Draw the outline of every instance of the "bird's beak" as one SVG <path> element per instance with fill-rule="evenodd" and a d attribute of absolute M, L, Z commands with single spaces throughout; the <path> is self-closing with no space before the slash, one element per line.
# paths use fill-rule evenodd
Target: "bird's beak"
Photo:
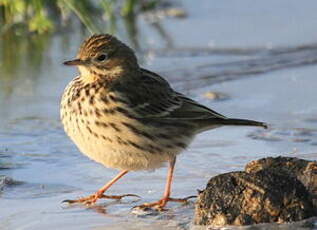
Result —
<path fill-rule="evenodd" d="M 63 62 L 64 65 L 72 66 L 75 65 L 75 66 L 80 65 L 84 65 L 86 62 L 80 59 L 74 59 L 72 60 L 71 60 Z"/>

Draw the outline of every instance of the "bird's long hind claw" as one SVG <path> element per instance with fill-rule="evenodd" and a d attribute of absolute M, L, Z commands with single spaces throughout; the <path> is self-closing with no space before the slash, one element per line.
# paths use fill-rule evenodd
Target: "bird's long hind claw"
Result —
<path fill-rule="evenodd" d="M 120 200 L 124 197 L 135 197 L 140 198 L 140 196 L 133 194 L 114 195 L 103 195 L 105 194 L 98 195 L 94 195 L 96 194 L 86 197 L 80 198 L 76 200 L 65 200 L 61 202 L 64 203 L 72 204 L 77 203 L 82 203 L 88 205 L 94 204 L 98 199 L 111 199 Z"/>
<path fill-rule="evenodd" d="M 197 198 L 197 196 L 195 195 L 191 195 L 193 196 L 189 196 L 184 198 L 171 198 L 171 196 L 168 200 L 168 201 L 173 202 L 177 202 L 184 203 L 188 202 L 188 200 L 193 198 Z"/>
<path fill-rule="evenodd" d="M 87 197 L 81 198 L 74 200 L 72 200 L 68 199 L 70 200 L 66 199 L 68 200 L 63 200 L 61 203 L 73 204 L 78 203 L 88 204 L 89 203 L 94 203 L 93 201 L 93 197 L 91 196 Z"/>
<path fill-rule="evenodd" d="M 70 204 L 75 203 L 78 201 L 76 200 L 71 200 L 67 199 L 65 200 L 64 200 L 60 203 L 66 203 Z"/>
<path fill-rule="evenodd" d="M 131 194 L 115 195 L 106 195 L 102 194 L 99 198 L 110 199 L 114 199 L 119 200 L 123 198 L 124 197 L 134 197 L 141 198 L 141 197 L 135 194 Z"/>

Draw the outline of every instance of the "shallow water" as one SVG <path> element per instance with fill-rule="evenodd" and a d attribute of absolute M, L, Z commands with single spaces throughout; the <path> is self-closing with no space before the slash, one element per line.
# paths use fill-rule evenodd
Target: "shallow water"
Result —
<path fill-rule="evenodd" d="M 316 72 L 317 50 L 315 29 L 317 21 L 316 9 L 317 2 L 312 0 L 302 3 L 296 0 L 270 1 L 223 1 L 211 2 L 206 0 L 193 7 L 193 1 L 186 0 L 181 3 L 188 15 L 185 19 L 164 18 L 156 25 L 149 24 L 143 14 L 137 19 L 138 32 L 137 37 L 140 47 L 139 55 L 144 66 L 163 74 L 179 90 L 219 112 L 228 116 L 261 120 L 272 124 L 269 130 L 243 127 L 228 127 L 206 132 L 198 136 L 190 147 L 178 158 L 173 186 L 173 195 L 177 197 L 195 195 L 197 189 L 203 189 L 211 176 L 234 170 L 241 170 L 248 161 L 263 157 L 283 155 L 315 160 L 317 155 L 317 135 Z M 169 204 L 169 211 L 160 215 L 140 216 L 131 213 L 131 207 L 144 202 L 153 201 L 161 196 L 165 181 L 166 167 L 152 172 L 137 172 L 128 174 L 109 190 L 109 194 L 135 193 L 141 196 L 142 200 L 126 199 L 121 202 L 103 201 L 93 208 L 65 207 L 60 204 L 62 200 L 90 194 L 115 175 L 115 171 L 98 165 L 80 154 L 64 133 L 58 118 L 60 96 L 67 82 L 76 74 L 76 70 L 60 65 L 65 60 L 73 57 L 83 37 L 80 33 L 71 34 L 17 40 L 13 42 L 0 41 L 2 49 L 16 47 L 18 51 L 1 56 L 0 73 L 0 176 L 0 229 L 155 229 L 192 229 L 191 220 L 195 205 Z M 222 100 L 212 100 L 205 95 L 211 92 L 219 92 L 227 96 Z M 117 34 L 124 40 L 129 42 L 125 32 L 119 29 Z M 287 225 L 282 229 L 292 229 L 294 225 Z M 34 48 L 35 42 L 40 42 L 41 46 Z M 273 224 L 266 228 L 277 229 Z M 4 62 L 3 57 L 12 58 Z"/>

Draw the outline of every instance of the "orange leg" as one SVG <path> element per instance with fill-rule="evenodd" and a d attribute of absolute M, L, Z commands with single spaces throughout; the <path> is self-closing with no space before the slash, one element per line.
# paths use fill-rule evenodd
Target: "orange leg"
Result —
<path fill-rule="evenodd" d="M 115 195 L 104 195 L 104 192 L 108 189 L 118 180 L 129 171 L 125 170 L 123 171 L 122 171 L 118 174 L 111 180 L 97 191 L 95 194 L 85 197 L 75 200 L 66 200 L 62 201 L 70 204 L 77 203 L 82 203 L 87 205 L 91 205 L 95 203 L 98 199 L 102 198 L 115 199 L 120 199 L 127 196 L 134 196 L 138 197 L 138 196 L 133 194 Z"/>
<path fill-rule="evenodd" d="M 162 198 L 159 200 L 155 202 L 149 203 L 145 203 L 139 206 L 134 207 L 144 209 L 149 208 L 153 208 L 160 211 L 163 211 L 168 201 L 175 202 L 180 202 L 185 203 L 189 201 L 187 200 L 195 197 L 197 196 L 191 196 L 184 198 L 181 199 L 177 198 L 172 198 L 170 197 L 171 185 L 173 176 L 174 168 L 176 160 L 176 157 L 174 157 L 170 162 L 169 160 L 169 165 L 166 182 L 165 190 Z"/>

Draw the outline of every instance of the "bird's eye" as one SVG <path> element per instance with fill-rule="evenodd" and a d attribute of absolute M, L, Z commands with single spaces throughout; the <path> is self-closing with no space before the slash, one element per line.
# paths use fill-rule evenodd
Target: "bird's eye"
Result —
<path fill-rule="evenodd" d="M 102 54 L 98 56 L 97 59 L 99 61 L 103 61 L 108 57 L 104 54 Z"/>

